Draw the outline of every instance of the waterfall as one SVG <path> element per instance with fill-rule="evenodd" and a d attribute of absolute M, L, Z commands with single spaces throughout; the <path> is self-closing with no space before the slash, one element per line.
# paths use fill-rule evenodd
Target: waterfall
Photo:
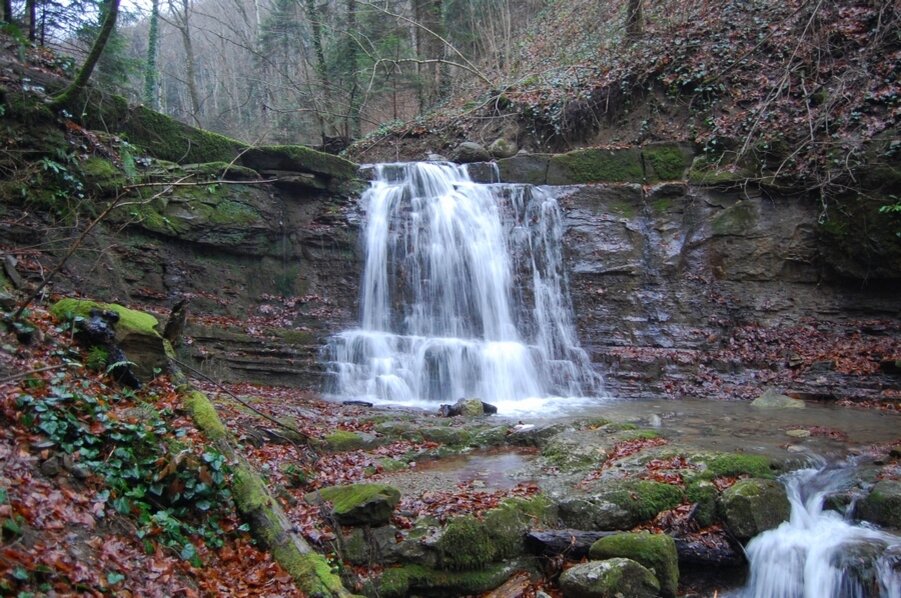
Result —
<path fill-rule="evenodd" d="M 414 405 L 424 405 L 475 397 L 499 407 L 501 413 L 527 410 L 552 397 L 583 397 L 598 390 L 599 379 L 576 337 L 561 250 L 562 220 L 554 192 L 525 185 L 488 185 L 471 182 L 465 167 L 443 163 L 379 164 L 372 184 L 362 199 L 367 221 L 364 233 L 365 259 L 361 297 L 361 328 L 340 333 L 330 339 L 324 354 L 331 392 L 340 397 Z"/>
<path fill-rule="evenodd" d="M 824 509 L 824 501 L 829 494 L 848 487 L 854 467 L 844 465 L 799 470 L 786 477 L 785 483 L 791 506 L 791 520 L 754 538 L 746 549 L 751 569 L 750 579 L 746 588 L 739 594 L 740 598 L 901 598 L 901 537 L 863 525 L 857 525 L 844 519 L 838 512 Z"/>

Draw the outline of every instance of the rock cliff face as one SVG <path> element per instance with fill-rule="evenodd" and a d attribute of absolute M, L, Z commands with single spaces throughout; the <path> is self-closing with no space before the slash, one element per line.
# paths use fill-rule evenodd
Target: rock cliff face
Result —
<path fill-rule="evenodd" d="M 605 376 L 607 392 L 623 398 L 652 397 L 749 398 L 768 386 L 804 398 L 896 399 L 900 331 L 896 290 L 890 281 L 841 280 L 826 265 L 814 201 L 765 195 L 751 187 L 727 189 L 731 181 L 719 174 L 710 182 L 690 170 L 691 153 L 683 147 L 665 144 L 641 150 L 591 150 L 560 156 L 532 155 L 501 160 L 500 173 L 505 182 L 572 183 L 562 198 L 569 277 L 581 341 Z M 84 256 L 70 268 L 70 285 L 103 299 L 170 305 L 178 296 L 192 296 L 192 316 L 182 357 L 219 379 L 317 387 L 321 376 L 317 353 L 327 335 L 356 324 L 361 269 L 359 193 L 343 171 L 337 175 L 320 166 L 305 173 L 301 157 L 277 159 L 285 153 L 277 148 L 249 155 L 243 169 L 226 173 L 235 184 L 177 189 L 119 215 L 119 225 L 96 242 L 103 249 L 100 263 Z M 277 185 L 246 185 L 255 172 L 280 179 Z M 471 172 L 491 178 L 493 169 L 475 165 Z M 215 163 L 186 168 L 196 172 L 223 168 Z"/>

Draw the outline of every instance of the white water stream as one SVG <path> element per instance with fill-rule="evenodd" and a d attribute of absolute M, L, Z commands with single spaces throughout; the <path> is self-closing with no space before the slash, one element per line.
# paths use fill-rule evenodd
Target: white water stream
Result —
<path fill-rule="evenodd" d="M 325 355 L 334 395 L 344 398 L 435 408 L 438 402 L 452 403 L 461 398 L 479 398 L 498 407 L 501 414 L 539 412 L 549 402 L 564 398 L 571 405 L 599 390 L 599 379 L 577 340 L 561 253 L 561 215 L 553 192 L 524 185 L 488 185 L 471 182 L 465 167 L 442 163 L 385 164 L 375 167 L 375 179 L 363 198 L 367 221 L 364 237 L 366 257 L 362 286 L 362 326 L 332 337 Z"/>
<path fill-rule="evenodd" d="M 854 467 L 836 466 L 798 470 L 789 475 L 785 482 L 791 506 L 791 520 L 754 538 L 746 548 L 751 568 L 751 575 L 747 587 L 736 595 L 742 598 L 901 598 L 901 537 L 846 520 L 838 512 L 824 509 L 824 501 L 829 494 L 847 487 L 851 481 Z"/>

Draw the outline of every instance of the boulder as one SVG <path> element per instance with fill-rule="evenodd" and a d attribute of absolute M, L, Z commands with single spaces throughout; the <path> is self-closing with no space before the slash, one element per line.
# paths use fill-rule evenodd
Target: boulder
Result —
<path fill-rule="evenodd" d="M 652 519 L 660 512 L 677 507 L 682 501 L 685 495 L 678 486 L 645 480 L 640 481 L 612 481 L 604 484 L 602 489 L 591 495 L 579 497 L 570 496 L 562 498 L 558 504 L 559 517 L 562 524 L 576 529 L 589 530 L 627 530 L 644 521 Z"/>
<path fill-rule="evenodd" d="M 729 531 L 740 540 L 745 541 L 766 530 L 774 528 L 784 521 L 788 520 L 790 513 L 790 505 L 783 486 L 774 480 L 752 478 L 738 482 L 724 492 L 720 498 L 721 510 Z"/>
<path fill-rule="evenodd" d="M 59 320 L 71 317 L 89 318 L 92 312 L 113 312 L 119 316 L 114 326 L 115 336 L 115 344 L 121 349 L 128 361 L 133 363 L 132 370 L 141 378 L 151 378 L 156 370 L 162 370 L 168 367 L 167 347 L 163 337 L 157 332 L 158 322 L 153 315 L 114 304 L 103 303 L 87 300 L 67 298 L 59 301 L 51 307 L 51 313 Z"/>
<path fill-rule="evenodd" d="M 637 562 L 653 572 L 660 585 L 660 592 L 662 596 L 674 598 L 677 592 L 679 575 L 677 549 L 674 540 L 665 534 L 625 533 L 604 537 L 595 542 L 589 549 L 589 557 L 594 560 L 603 560 L 613 558 L 626 558 Z"/>
<path fill-rule="evenodd" d="M 462 164 L 466 164 L 474 162 L 485 162 L 491 160 L 491 154 L 480 144 L 473 142 L 464 142 L 459 145 L 451 152 L 450 157 L 451 161 Z"/>
<path fill-rule="evenodd" d="M 334 516 L 339 523 L 345 525 L 362 525 L 379 526 L 387 524 L 395 507 L 400 499 L 400 493 L 397 489 L 387 485 L 379 484 L 353 484 L 349 485 L 327 487 L 311 493 L 306 496 L 307 501 L 314 504 L 323 500 L 332 502 Z"/>
<path fill-rule="evenodd" d="M 498 138 L 488 146 L 488 150 L 493 157 L 498 158 L 509 158 L 517 154 L 518 150 L 518 147 L 516 143 L 503 138 Z"/>
<path fill-rule="evenodd" d="M 497 407 L 491 404 L 485 403 L 478 399 L 461 399 L 452 405 L 442 404 L 439 409 L 439 414 L 445 417 L 464 416 L 472 416 L 489 415 L 497 413 Z"/>
<path fill-rule="evenodd" d="M 855 513 L 857 517 L 883 526 L 901 529 L 901 481 L 893 480 L 881 480 L 875 484 L 870 492 L 865 498 L 858 502 Z"/>
<path fill-rule="evenodd" d="M 775 390 L 771 388 L 766 390 L 762 395 L 752 401 L 751 405 L 756 408 L 784 409 L 789 408 L 805 408 L 804 402 L 779 393 Z"/>
<path fill-rule="evenodd" d="M 550 154 L 520 154 L 509 158 L 499 159 L 497 163 L 501 180 L 505 183 L 520 183 L 542 185 L 547 183 L 547 176 Z"/>
<path fill-rule="evenodd" d="M 565 598 L 617 598 L 621 597 L 638 598 L 655 598 L 660 590 L 660 585 L 652 572 L 637 562 L 626 558 L 614 558 L 601 561 L 594 561 L 574 566 L 560 575 L 559 583 Z"/>

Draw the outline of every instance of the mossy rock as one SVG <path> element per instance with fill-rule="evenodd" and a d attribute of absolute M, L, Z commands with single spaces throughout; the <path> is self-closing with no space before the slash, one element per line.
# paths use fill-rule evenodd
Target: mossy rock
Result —
<path fill-rule="evenodd" d="M 857 504 L 855 515 L 859 518 L 887 527 L 901 529 L 901 481 L 893 480 L 882 480 L 876 483 L 868 495 Z"/>
<path fill-rule="evenodd" d="M 746 236 L 756 227 L 759 217 L 757 211 L 757 203 L 750 201 L 739 201 L 731 206 L 714 215 L 711 221 L 711 227 L 714 234 L 718 236 Z"/>
<path fill-rule="evenodd" d="M 439 557 L 440 568 L 454 570 L 470 570 L 484 568 L 490 563 L 512 558 L 525 553 L 524 534 L 534 525 L 550 525 L 556 520 L 553 502 L 540 495 L 526 499 L 508 499 L 498 507 L 487 512 L 481 520 L 471 516 L 456 517 L 450 521 L 435 544 Z"/>
<path fill-rule="evenodd" d="M 424 440 L 452 446 L 468 446 L 473 436 L 470 431 L 463 428 L 447 426 L 441 427 L 432 427 L 422 428 L 420 431 L 421 436 Z"/>
<path fill-rule="evenodd" d="M 653 572 L 659 583 L 661 595 L 670 598 L 675 598 L 678 587 L 679 572 L 678 565 L 678 557 L 674 540 L 665 534 L 652 534 L 644 532 L 641 533 L 624 533 L 602 538 L 593 544 L 589 550 L 589 557 L 594 560 L 602 560 L 619 557 L 634 560 Z"/>
<path fill-rule="evenodd" d="M 352 484 L 347 485 L 327 487 L 308 494 L 307 500 L 314 503 L 320 499 L 332 502 L 333 506 L 333 513 L 338 522 L 344 525 L 368 525 L 377 526 L 387 524 L 395 507 L 400 499 L 400 493 L 396 488 L 382 484 Z"/>
<path fill-rule="evenodd" d="M 751 406 L 756 408 L 771 409 L 798 409 L 805 408 L 805 404 L 802 400 L 794 399 L 780 393 L 773 389 L 767 389 L 766 391 L 751 402 Z"/>
<path fill-rule="evenodd" d="M 674 508 L 680 504 L 684 497 L 683 491 L 678 486 L 643 480 L 612 482 L 607 484 L 595 494 L 590 496 L 565 498 L 558 505 L 559 517 L 565 526 L 585 530 L 624 530 L 629 529 L 640 523 L 651 519 L 661 512 Z"/>
<path fill-rule="evenodd" d="M 227 437 L 227 430 L 221 421 L 215 408 L 204 393 L 196 390 L 192 390 L 185 393 L 183 400 L 190 413 L 195 423 L 210 440 L 216 441 Z"/>
<path fill-rule="evenodd" d="M 644 172 L 642 164 L 641 150 L 637 148 L 617 149 L 608 149 L 593 148 L 578 150 L 553 156 L 549 162 L 547 177 L 547 185 L 566 185 L 605 182 L 629 182 L 640 183 L 644 182 Z"/>
<path fill-rule="evenodd" d="M 714 477 L 747 475 L 760 478 L 771 478 L 775 475 L 773 462 L 767 456 L 738 453 L 715 453 L 711 454 L 694 455 L 690 459 L 691 463 L 702 465 L 700 477 L 709 479 Z"/>
<path fill-rule="evenodd" d="M 338 430 L 322 438 L 321 448 L 331 452 L 343 452 L 362 449 L 367 445 L 367 439 L 360 434 L 355 432 L 342 430 Z"/>
<path fill-rule="evenodd" d="M 711 481 L 704 479 L 698 479 L 689 483 L 686 489 L 686 498 L 691 502 L 697 504 L 697 510 L 695 515 L 695 519 L 701 527 L 706 527 L 716 522 L 718 513 L 717 508 L 717 502 L 719 493 L 716 487 Z"/>
<path fill-rule="evenodd" d="M 98 156 L 91 156 L 80 163 L 79 167 L 89 189 L 102 195 L 114 193 L 125 185 L 127 181 L 125 173 L 109 160 Z"/>
<path fill-rule="evenodd" d="M 692 163 L 694 153 L 688 145 L 668 142 L 662 142 L 647 145 L 642 148 L 642 153 L 648 182 L 654 182 L 680 180 L 684 180 Z"/>
<path fill-rule="evenodd" d="M 790 505 L 783 486 L 774 480 L 752 478 L 738 482 L 723 492 L 720 498 L 720 506 L 728 529 L 735 537 L 743 541 L 751 538 L 766 530 L 774 528 L 784 521 L 788 520 L 790 513 Z"/>
<path fill-rule="evenodd" d="M 660 584 L 652 572 L 636 561 L 626 558 L 613 558 L 600 561 L 593 561 L 577 565 L 568 569 L 561 574 L 559 583 L 565 598 L 655 598 L 660 591 Z"/>
<path fill-rule="evenodd" d="M 364 589 L 365 595 L 380 598 L 402 598 L 416 595 L 455 598 L 462 596 L 482 594 L 503 584 L 517 568 L 515 564 L 500 564 L 477 571 L 456 572 L 437 570 L 413 564 L 394 568 L 385 569 L 378 581 Z"/>
<path fill-rule="evenodd" d="M 115 327 L 117 343 L 129 360 L 134 363 L 133 369 L 139 377 L 146 378 L 153 376 L 156 370 L 162 370 L 168 367 L 169 360 L 164 340 L 157 331 L 158 321 L 153 315 L 127 308 L 118 304 L 104 303 L 81 299 L 67 298 L 59 301 L 51 307 L 51 312 L 59 321 L 71 317 L 89 317 L 91 310 L 113 311 L 120 315 Z"/>
<path fill-rule="evenodd" d="M 240 157 L 240 164 L 258 171 L 272 170 L 319 174 L 331 179 L 348 181 L 357 177 L 358 166 L 352 162 L 336 156 L 317 151 L 305 146 L 295 145 L 279 145 L 251 148 Z"/>

